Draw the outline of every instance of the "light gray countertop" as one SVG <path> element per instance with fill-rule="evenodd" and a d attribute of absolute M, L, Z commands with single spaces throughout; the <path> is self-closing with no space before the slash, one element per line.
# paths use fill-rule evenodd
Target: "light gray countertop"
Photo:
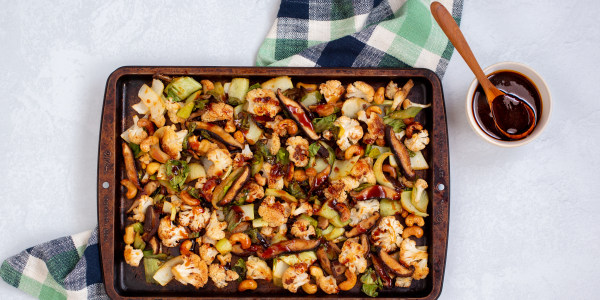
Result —
<path fill-rule="evenodd" d="M 600 272 L 600 195 L 594 191 L 600 179 L 600 100 L 598 96 L 600 33 L 597 21 L 600 5 L 598 1 L 508 1 L 467 1 L 464 8 L 462 28 L 482 66 L 508 60 L 522 62 L 536 69 L 549 84 L 554 100 L 553 115 L 544 133 L 532 143 L 516 149 L 504 149 L 486 143 L 473 132 L 466 120 L 464 98 L 473 76 L 457 52 L 450 63 L 443 84 L 446 100 L 450 141 L 451 199 L 449 245 L 442 299 L 589 299 L 598 297 Z M 100 116 L 106 79 L 113 70 L 124 65 L 214 65 L 253 66 L 258 47 L 269 29 L 278 9 L 279 0 L 171 2 L 153 1 L 28 1 L 1 1 L 0 20 L 0 89 L 2 93 L 0 115 L 0 180 L 2 188 L 0 195 L 0 242 L 0 260 L 46 240 L 94 228 L 96 224 L 96 168 Z M 29 298 L 25 294 L 3 282 L 0 286 L 0 299 Z"/>

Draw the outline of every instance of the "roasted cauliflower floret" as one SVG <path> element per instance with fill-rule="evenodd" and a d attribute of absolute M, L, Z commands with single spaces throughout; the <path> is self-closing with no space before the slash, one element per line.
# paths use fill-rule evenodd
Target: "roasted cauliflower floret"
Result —
<path fill-rule="evenodd" d="M 364 134 L 363 142 L 367 144 L 371 144 L 375 143 L 381 146 L 385 145 L 385 125 L 382 118 L 375 112 L 371 112 L 368 117 L 365 111 L 359 111 L 357 115 L 359 120 L 367 124 L 367 130 L 368 132 Z"/>
<path fill-rule="evenodd" d="M 290 231 L 292 235 L 301 239 L 309 240 L 310 236 L 314 236 L 315 234 L 315 228 L 311 225 L 309 221 L 305 219 L 299 219 L 294 222 Z"/>
<path fill-rule="evenodd" d="M 280 112 L 281 108 L 274 92 L 270 90 L 258 88 L 252 90 L 247 93 L 246 98 L 248 105 L 246 110 L 250 113 L 259 116 L 267 116 L 272 118 Z"/>
<path fill-rule="evenodd" d="M 340 81 L 336 80 L 328 80 L 327 82 L 323 83 L 320 84 L 319 88 L 320 92 L 323 96 L 325 99 L 327 103 L 334 103 L 338 101 L 344 92 L 345 90 L 343 86 Z"/>
<path fill-rule="evenodd" d="M 133 217 L 132 215 L 133 220 L 141 222 L 145 222 L 145 215 L 146 211 L 153 203 L 153 199 L 146 195 L 143 195 L 139 198 L 137 207 L 134 208 L 132 212 L 133 212 Z"/>
<path fill-rule="evenodd" d="M 341 116 L 335 120 L 334 125 L 340 127 L 340 131 L 338 135 L 338 139 L 336 142 L 340 149 L 345 151 L 349 147 L 353 144 L 356 144 L 363 136 L 363 130 L 358 121 L 350 118 L 346 116 Z"/>
<path fill-rule="evenodd" d="M 375 92 L 372 86 L 362 81 L 357 81 L 352 84 L 349 84 L 346 89 L 346 98 L 361 98 L 368 101 L 368 102 L 372 102 L 373 100 L 374 94 Z"/>
<path fill-rule="evenodd" d="M 361 221 L 373 215 L 374 213 L 379 211 L 380 207 L 380 202 L 376 198 L 371 200 L 361 201 L 357 201 L 356 205 L 351 209 L 350 226 L 355 226 Z"/>
<path fill-rule="evenodd" d="M 180 152 L 182 151 L 183 147 L 183 141 L 186 136 L 188 132 L 187 130 L 181 130 L 177 132 L 175 131 L 176 127 L 172 125 L 168 127 L 165 127 L 163 135 L 161 144 L 162 150 L 172 158 L 175 159 L 179 159 L 181 156 Z"/>
<path fill-rule="evenodd" d="M 174 247 L 182 240 L 188 238 L 188 232 L 184 226 L 175 226 L 171 221 L 169 216 L 165 216 L 160 222 L 158 230 L 158 235 L 164 246 L 169 247 Z"/>
<path fill-rule="evenodd" d="M 394 97 L 394 96 L 398 90 L 399 89 L 397 84 L 392 81 L 390 81 L 386 87 L 385 92 L 385 94 L 386 98 L 391 99 L 395 98 Z"/>
<path fill-rule="evenodd" d="M 420 178 L 414 182 L 413 186 L 413 190 L 411 194 L 411 201 L 418 203 L 421 199 L 422 195 L 428 187 L 428 185 L 426 181 Z"/>
<path fill-rule="evenodd" d="M 201 114 L 201 120 L 204 122 L 212 122 L 226 120 L 232 120 L 234 111 L 232 106 L 224 103 L 216 102 L 218 103 L 212 102 L 207 106 L 205 111 Z"/>
<path fill-rule="evenodd" d="M 218 177 L 222 176 L 225 172 L 232 164 L 232 160 L 228 151 L 225 149 L 216 148 L 218 149 L 214 149 L 207 153 L 207 158 L 212 164 L 208 167 L 207 172 L 207 177 L 213 177 L 217 176 Z"/>
<path fill-rule="evenodd" d="M 126 245 L 124 252 L 124 256 L 126 263 L 134 267 L 138 267 L 140 262 L 143 257 L 143 251 L 139 249 L 135 249 L 130 245 Z"/>
<path fill-rule="evenodd" d="M 426 278 L 429 272 L 429 269 L 427 265 L 429 259 L 425 258 L 418 261 L 413 262 L 409 265 L 414 266 L 415 270 L 412 276 L 413 279 L 418 280 Z"/>
<path fill-rule="evenodd" d="M 320 289 L 324 292 L 328 294 L 335 294 L 339 292 L 339 289 L 336 280 L 333 276 L 329 275 L 331 276 L 326 276 L 322 277 L 317 280 L 317 283 Z"/>
<path fill-rule="evenodd" d="M 272 273 L 271 269 L 264 260 L 254 256 L 250 256 L 246 262 L 246 269 L 247 267 L 246 276 L 247 279 L 252 279 L 256 280 L 263 279 L 267 281 L 271 281 L 272 277 Z"/>
<path fill-rule="evenodd" d="M 128 142 L 131 142 L 139 145 L 142 141 L 148 137 L 148 133 L 144 130 L 144 128 L 138 126 L 137 123 L 139 121 L 139 117 L 137 116 L 133 116 L 133 125 L 124 132 L 122 136 L 126 136 L 129 140 Z"/>
<path fill-rule="evenodd" d="M 283 178 L 285 172 L 282 172 L 279 168 L 277 164 L 273 165 L 269 163 L 264 163 L 263 165 L 263 169 L 262 171 L 267 180 L 267 184 L 268 188 L 282 190 L 284 186 L 284 182 Z"/>
<path fill-rule="evenodd" d="M 208 265 L 210 265 L 219 253 L 216 249 L 216 248 L 206 243 L 201 243 L 203 242 L 197 240 L 197 242 L 201 244 L 200 248 L 199 249 L 199 254 L 202 260 Z"/>
<path fill-rule="evenodd" d="M 403 264 L 412 266 L 415 268 L 415 272 L 413 273 L 412 278 L 417 280 L 425 278 L 428 274 L 429 270 L 427 266 L 428 257 L 427 248 L 426 246 L 417 247 L 415 241 L 407 238 L 402 241 L 400 248 L 400 260 Z"/>
<path fill-rule="evenodd" d="M 183 205 L 178 215 L 178 220 L 180 225 L 187 226 L 193 231 L 197 232 L 204 228 L 208 223 L 211 215 L 209 210 L 205 208 L 198 206 L 190 207 L 192 206 Z"/>
<path fill-rule="evenodd" d="M 309 158 L 308 157 L 309 153 L 308 152 L 309 144 L 307 140 L 300 136 L 295 136 L 288 139 L 286 143 L 289 154 L 290 161 L 294 163 L 296 167 L 305 167 L 308 163 Z"/>
<path fill-rule="evenodd" d="M 424 130 L 421 130 L 417 133 L 413 133 L 412 137 L 404 140 L 404 143 L 407 148 L 412 151 L 415 152 L 419 151 L 425 148 L 428 143 L 429 145 L 429 139 L 428 132 L 426 129 L 422 129 Z"/>
<path fill-rule="evenodd" d="M 264 191 L 263 187 L 259 185 L 254 181 L 249 181 L 244 187 L 240 193 L 236 196 L 236 202 L 239 202 L 243 200 L 243 202 L 248 203 L 252 203 L 256 201 L 257 199 L 261 199 L 264 198 Z"/>
<path fill-rule="evenodd" d="M 376 184 L 376 180 L 374 172 L 372 168 L 372 160 L 370 157 L 360 158 L 351 170 L 350 175 L 357 180 L 359 184 L 362 183 Z"/>
<path fill-rule="evenodd" d="M 232 254 L 230 253 L 228 253 L 224 255 L 220 254 L 217 256 L 217 260 L 218 260 L 220 264 L 224 266 L 230 263 L 232 258 Z"/>
<path fill-rule="evenodd" d="M 177 116 L 177 112 L 184 106 L 184 103 L 180 102 L 174 102 L 170 100 L 166 100 L 168 101 L 165 101 L 165 105 L 167 112 L 167 114 L 171 122 L 175 124 L 185 122 L 185 119 L 181 118 Z"/>
<path fill-rule="evenodd" d="M 308 273 L 306 272 L 308 268 L 305 264 L 300 263 L 290 267 L 283 273 L 282 277 L 282 281 L 283 287 L 293 293 L 297 292 L 298 288 L 307 283 L 311 281 Z"/>
<path fill-rule="evenodd" d="M 260 206 L 258 210 L 258 214 L 262 217 L 264 221 L 268 222 L 270 227 L 276 227 L 286 223 L 291 211 L 289 204 L 276 201 L 274 196 L 267 196 L 263 201 Z"/>
<path fill-rule="evenodd" d="M 265 237 L 270 238 L 274 237 L 276 235 L 285 235 L 287 232 L 287 224 L 283 224 L 277 227 L 273 227 L 267 226 L 261 227 L 260 233 Z"/>
<path fill-rule="evenodd" d="M 343 264 L 351 271 L 355 274 L 359 274 L 364 272 L 367 267 L 367 261 L 364 256 L 365 250 L 359 242 L 357 236 L 356 238 L 352 238 L 345 241 L 342 247 L 341 252 L 339 256 L 339 262 Z"/>
<path fill-rule="evenodd" d="M 211 264 L 209 268 L 209 275 L 211 279 L 214 283 L 217 288 L 222 288 L 227 286 L 229 281 L 233 281 L 239 278 L 239 275 L 235 271 L 229 270 L 225 270 L 224 266 L 217 264 Z"/>
<path fill-rule="evenodd" d="M 210 220 L 206 228 L 206 235 L 210 238 L 217 241 L 221 239 L 225 238 L 225 233 L 224 231 L 227 227 L 227 222 L 221 222 L 218 220 L 217 211 L 213 211 L 210 217 Z"/>
<path fill-rule="evenodd" d="M 301 201 L 297 206 L 292 212 L 292 216 L 297 216 L 303 214 L 307 214 L 305 215 L 312 216 L 313 214 L 313 207 L 309 202 L 305 201 Z"/>
<path fill-rule="evenodd" d="M 406 288 L 410 287 L 410 286 L 412 282 L 412 277 L 396 277 L 395 286 L 397 287 L 401 287 Z"/>
<path fill-rule="evenodd" d="M 185 285 L 190 284 L 196 288 L 202 287 L 207 283 L 208 279 L 208 271 L 207 264 L 196 254 L 191 253 L 182 257 L 184 261 L 182 264 L 177 265 L 172 268 L 172 272 L 175 279 Z"/>
<path fill-rule="evenodd" d="M 334 201 L 342 203 L 346 203 L 347 195 L 345 191 L 345 187 L 344 183 L 339 181 L 336 181 L 331 183 L 328 187 L 324 189 L 323 194 L 325 198 L 329 201 Z"/>
<path fill-rule="evenodd" d="M 388 216 L 381 219 L 379 223 L 377 228 L 373 232 L 371 238 L 375 246 L 379 246 L 386 252 L 390 252 L 396 250 L 400 245 L 402 241 L 401 235 L 403 231 L 403 227 L 397 219 L 393 216 Z"/>

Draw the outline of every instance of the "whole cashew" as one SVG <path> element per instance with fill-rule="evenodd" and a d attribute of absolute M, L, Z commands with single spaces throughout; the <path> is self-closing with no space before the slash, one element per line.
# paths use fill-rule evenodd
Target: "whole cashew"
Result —
<path fill-rule="evenodd" d="M 320 278 L 324 276 L 323 271 L 320 267 L 316 266 L 312 265 L 314 266 L 310 266 L 309 271 L 311 276 L 312 275 L 318 281 Z"/>
<path fill-rule="evenodd" d="M 375 93 L 374 95 L 374 99 L 373 100 L 375 104 L 382 104 L 384 100 L 385 87 L 379 87 Z"/>
<path fill-rule="evenodd" d="M 160 163 L 156 162 L 152 162 L 148 164 L 146 168 L 146 173 L 147 171 L 148 175 L 152 175 L 156 173 L 160 167 Z"/>
<path fill-rule="evenodd" d="M 343 282 L 338 285 L 339 289 L 345 291 L 347 291 L 351 289 L 356 285 L 357 277 L 350 269 L 346 269 L 345 273 L 344 273 L 346 277 L 346 281 Z"/>
<path fill-rule="evenodd" d="M 158 144 L 159 142 L 159 141 L 158 137 L 154 136 L 148 136 L 147 138 L 143 140 L 140 144 L 140 147 L 141 151 L 145 152 L 149 152 L 152 145 Z"/>
<path fill-rule="evenodd" d="M 229 240 L 232 245 L 238 243 L 240 243 L 242 249 L 248 249 L 251 245 L 251 240 L 247 234 L 243 233 L 233 233 L 229 238 Z"/>
<path fill-rule="evenodd" d="M 149 120 L 145 118 L 138 119 L 137 126 L 142 127 L 147 131 L 150 136 L 152 136 L 154 133 L 155 132 L 153 123 Z M 148 151 L 143 151 L 146 152 Z"/>
<path fill-rule="evenodd" d="M 405 239 L 411 236 L 416 236 L 414 237 L 421 238 L 423 235 L 423 230 L 421 227 L 415 226 L 411 226 L 404 229 L 402 234 L 402 238 Z"/>
<path fill-rule="evenodd" d="M 148 195 L 150 195 L 155 192 L 158 187 L 160 186 L 160 183 L 157 181 L 150 181 L 145 185 L 143 189 L 145 194 Z"/>
<path fill-rule="evenodd" d="M 137 194 L 137 189 L 133 183 L 128 179 L 124 179 L 120 181 L 121 185 L 122 185 L 127 188 L 126 198 L 129 199 L 133 199 Z"/>
<path fill-rule="evenodd" d="M 257 287 L 257 282 L 253 279 L 245 279 L 247 280 L 243 280 L 238 286 L 238 291 L 242 292 L 248 290 L 255 290 Z"/>
<path fill-rule="evenodd" d="M 259 173 L 256 173 L 254 176 L 254 178 L 258 185 L 263 186 L 265 186 L 266 182 L 266 178 Z"/>
<path fill-rule="evenodd" d="M 200 205 L 200 200 L 193 197 L 185 190 L 180 193 L 180 197 L 185 204 L 192 206 L 196 206 Z"/>
<path fill-rule="evenodd" d="M 336 106 L 333 104 L 319 104 L 317 105 L 313 105 L 309 106 L 310 110 L 315 112 L 321 117 L 329 116 L 330 115 L 334 113 L 335 113 Z"/>
<path fill-rule="evenodd" d="M 344 156 L 345 160 L 348 160 L 355 156 L 361 156 L 364 154 L 364 150 L 361 146 L 357 145 L 353 145 L 346 149 L 345 153 L 344 151 Z"/>
<path fill-rule="evenodd" d="M 234 137 L 239 143 L 244 144 L 245 140 L 244 134 L 240 131 L 239 130 L 234 133 Z"/>
<path fill-rule="evenodd" d="M 380 107 L 378 106 L 369 106 L 365 111 L 367 117 L 370 117 L 371 113 L 374 112 L 378 114 L 382 114 L 382 111 Z"/>
<path fill-rule="evenodd" d="M 180 253 L 183 255 L 188 255 L 191 253 L 190 250 L 192 246 L 192 240 L 184 240 L 186 241 L 182 242 L 179 248 L 180 248 Z"/>
<path fill-rule="evenodd" d="M 411 214 L 406 217 L 405 222 L 407 226 L 412 226 L 415 224 L 416 224 L 421 227 L 424 226 L 425 223 L 423 217 L 417 216 L 413 214 Z"/>
<path fill-rule="evenodd" d="M 133 226 L 130 225 L 125 228 L 124 241 L 127 245 L 133 244 L 135 236 L 135 232 Z"/>
<path fill-rule="evenodd" d="M 317 285 L 309 282 L 303 285 L 302 284 L 302 289 L 308 294 L 315 294 L 317 291 Z"/>
<path fill-rule="evenodd" d="M 317 89 L 317 85 L 315 84 L 307 84 L 300 82 L 299 81 L 296 85 L 296 88 L 303 88 L 308 91 L 315 91 Z"/>
<path fill-rule="evenodd" d="M 294 171 L 294 180 L 301 182 L 307 180 L 307 176 L 304 170 L 300 169 L 298 169 Z"/>
<path fill-rule="evenodd" d="M 395 168 L 388 164 L 385 164 L 382 169 L 384 173 L 385 172 L 387 173 L 393 178 L 397 178 L 397 173 Z"/>
<path fill-rule="evenodd" d="M 294 135 L 298 132 L 298 128 L 296 123 L 293 120 L 289 119 L 284 119 L 278 123 L 278 128 L 282 130 L 286 130 L 289 135 Z"/>

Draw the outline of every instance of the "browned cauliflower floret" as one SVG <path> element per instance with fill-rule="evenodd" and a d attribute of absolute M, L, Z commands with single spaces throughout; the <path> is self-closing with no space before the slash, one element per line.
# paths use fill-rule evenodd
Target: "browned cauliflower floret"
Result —
<path fill-rule="evenodd" d="M 374 213 L 379 211 L 380 207 L 380 202 L 376 198 L 371 200 L 361 201 L 357 201 L 356 205 L 351 209 L 350 226 L 355 226 L 361 221 L 373 215 Z"/>
<path fill-rule="evenodd" d="M 359 274 L 365 271 L 367 267 L 367 262 L 365 256 L 364 258 L 365 250 L 362 246 L 358 241 L 358 237 L 352 238 L 345 241 L 342 247 L 341 252 L 339 256 L 339 262 L 343 264 L 351 271 L 356 274 Z"/>
<path fill-rule="evenodd" d="M 210 217 L 210 210 L 199 206 L 193 206 L 182 205 L 181 210 L 178 215 L 178 220 L 180 225 L 187 226 L 192 230 L 190 231 L 198 232 L 202 229 L 208 224 Z"/>
<path fill-rule="evenodd" d="M 417 247 L 415 241 L 407 238 L 403 240 L 400 246 L 400 260 L 403 264 L 412 266 L 415 268 L 415 272 L 413 274 L 413 279 L 422 279 L 426 277 L 429 271 L 427 265 L 428 255 L 427 251 L 427 247 Z"/>
<path fill-rule="evenodd" d="M 172 268 L 172 272 L 175 279 L 185 285 L 190 284 L 196 288 L 202 287 L 207 283 L 208 279 L 208 270 L 207 265 L 198 255 L 191 253 L 187 255 L 183 255 L 182 257 L 184 261 L 182 264 L 177 265 Z"/>
<path fill-rule="evenodd" d="M 179 159 L 181 156 L 180 152 L 181 152 L 183 148 L 182 144 L 184 139 L 188 132 L 187 130 L 181 130 L 177 132 L 175 131 L 176 127 L 172 125 L 168 127 L 165 127 L 163 135 L 161 144 L 162 150 L 172 158 L 175 159 Z"/>
<path fill-rule="evenodd" d="M 254 256 L 250 256 L 246 263 L 247 272 L 246 270 L 246 279 L 252 279 L 256 280 L 263 279 L 267 281 L 271 281 L 272 277 L 272 273 L 271 269 L 264 260 Z"/>
<path fill-rule="evenodd" d="M 342 203 L 346 203 L 347 195 L 345 191 L 345 186 L 343 182 L 339 181 L 336 181 L 331 183 L 328 187 L 324 189 L 323 194 L 326 199 L 330 201 L 334 201 Z"/>
<path fill-rule="evenodd" d="M 373 100 L 374 94 L 375 92 L 372 86 L 362 81 L 357 81 L 352 84 L 349 84 L 346 89 L 346 98 L 361 98 L 368 101 L 368 102 L 372 102 Z"/>
<path fill-rule="evenodd" d="M 292 226 L 291 231 L 290 231 L 292 235 L 301 239 L 309 240 L 311 236 L 315 235 L 315 228 L 311 225 L 309 221 L 305 219 L 297 219 Z"/>
<path fill-rule="evenodd" d="M 137 123 L 139 119 L 140 118 L 136 115 L 137 116 L 133 116 L 133 125 L 129 128 L 121 135 L 125 141 L 134 143 L 139 145 L 142 141 L 148 137 L 148 133 L 144 130 L 144 128 L 138 126 Z"/>
<path fill-rule="evenodd" d="M 368 117 L 365 111 L 359 111 L 357 115 L 359 120 L 367 124 L 367 128 L 368 132 L 364 134 L 363 138 L 363 142 L 367 144 L 376 144 L 381 146 L 385 145 L 385 125 L 382 118 L 376 113 L 372 111 Z"/>
<path fill-rule="evenodd" d="M 227 104 L 218 102 L 219 103 L 212 103 L 209 104 L 206 109 L 202 114 L 200 119 L 204 122 L 212 122 L 226 120 L 232 120 L 234 111 L 232 106 Z"/>
<path fill-rule="evenodd" d="M 143 222 L 145 221 L 145 214 L 148 207 L 152 206 L 153 202 L 152 198 L 146 195 L 142 195 L 139 199 L 138 201 L 138 205 L 134 208 L 133 209 L 133 214 L 132 218 L 136 221 Z"/>
<path fill-rule="evenodd" d="M 238 202 L 242 201 L 248 203 L 252 203 L 258 199 L 262 199 L 264 196 L 264 191 L 263 187 L 259 185 L 254 181 L 252 180 L 245 184 L 244 188 L 242 190 L 236 197 L 236 201 Z"/>
<path fill-rule="evenodd" d="M 208 265 L 210 265 L 219 253 L 216 249 L 216 248 L 207 243 L 203 243 L 197 239 L 197 242 L 201 244 L 200 248 L 199 249 L 199 254 L 203 261 Z"/>
<path fill-rule="evenodd" d="M 371 238 L 375 246 L 379 246 L 386 252 L 390 252 L 396 250 L 400 245 L 402 241 L 402 237 L 403 227 L 397 219 L 393 216 L 388 216 L 381 219 L 377 228 L 373 232 Z"/>
<path fill-rule="evenodd" d="M 282 126 L 279 126 L 280 122 L 284 120 L 282 116 L 278 115 L 271 121 L 269 121 L 265 123 L 265 127 L 269 129 L 272 129 L 274 134 L 276 134 L 281 137 L 285 136 L 287 135 L 287 131 L 286 127 Z"/>
<path fill-rule="evenodd" d="M 397 84 L 392 81 L 390 81 L 386 87 L 385 94 L 385 95 L 387 99 L 393 99 L 394 97 L 394 96 L 398 90 L 399 89 Z"/>
<path fill-rule="evenodd" d="M 272 118 L 280 112 L 281 108 L 274 92 L 270 90 L 258 88 L 252 90 L 247 93 L 246 98 L 248 105 L 246 110 L 251 113 L 258 116 L 267 116 Z"/>
<path fill-rule="evenodd" d="M 143 257 L 143 253 L 142 250 L 138 249 L 134 249 L 131 245 L 126 245 L 124 252 L 124 256 L 126 263 L 134 267 L 138 267 L 140 262 Z"/>
<path fill-rule="evenodd" d="M 330 276 L 326 276 L 319 278 L 317 282 L 320 289 L 324 292 L 328 294 L 335 294 L 339 292 L 339 289 L 336 280 L 333 276 L 329 275 Z"/>
<path fill-rule="evenodd" d="M 309 144 L 307 140 L 300 136 L 296 136 L 288 139 L 286 143 L 289 154 L 290 161 L 294 163 L 296 167 L 305 167 L 308 163 L 308 152 Z"/>
<path fill-rule="evenodd" d="M 180 102 L 174 102 L 170 100 L 166 100 L 165 102 L 165 106 L 167 111 L 167 114 L 170 120 L 173 124 L 182 123 L 186 120 L 177 116 L 177 112 L 184 106 L 184 103 Z"/>
<path fill-rule="evenodd" d="M 217 211 L 213 211 L 211 215 L 210 220 L 206 228 L 206 235 L 210 238 L 217 241 L 221 239 L 225 238 L 225 234 L 224 230 L 225 230 L 227 226 L 227 222 L 221 222 L 218 220 Z"/>
<path fill-rule="evenodd" d="M 284 179 L 283 179 L 285 172 L 283 172 L 278 164 L 272 165 L 269 163 L 264 163 L 262 171 L 267 180 L 267 184 L 268 188 L 282 190 L 284 186 Z"/>
<path fill-rule="evenodd" d="M 398 287 L 402 287 L 406 288 L 410 287 L 410 286 L 412 282 L 412 277 L 396 277 L 395 286 Z"/>
<path fill-rule="evenodd" d="M 340 81 L 336 80 L 328 80 L 327 82 L 323 83 L 321 83 L 319 87 L 320 91 L 320 92 L 328 103 L 333 103 L 338 101 L 344 92 L 345 91 L 343 86 Z"/>
<path fill-rule="evenodd" d="M 165 216 L 165 217 L 161 219 L 158 230 L 158 235 L 164 246 L 169 247 L 174 247 L 182 240 L 188 238 L 188 232 L 184 226 L 175 226 L 171 221 L 169 216 Z"/>
<path fill-rule="evenodd" d="M 225 270 L 224 266 L 217 264 L 211 264 L 209 268 L 209 275 L 211 279 L 214 283 L 217 288 L 222 288 L 227 286 L 228 284 L 227 282 L 233 281 L 239 278 L 239 275 L 235 271 L 229 270 Z"/>
<path fill-rule="evenodd" d="M 341 127 L 336 142 L 340 149 L 345 151 L 348 148 L 353 144 L 356 144 L 363 136 L 363 130 L 358 121 L 350 118 L 346 116 L 341 116 L 334 121 L 334 125 Z"/>
<path fill-rule="evenodd" d="M 230 263 L 231 262 L 232 254 L 230 253 L 226 253 L 228 254 L 220 254 L 217 256 L 217 260 L 218 260 L 220 264 L 224 266 Z"/>
<path fill-rule="evenodd" d="M 285 235 L 287 232 L 287 224 L 282 224 L 282 225 L 275 227 L 271 227 L 267 226 L 261 227 L 260 233 L 265 237 L 270 238 L 274 237 L 276 235 Z"/>
<path fill-rule="evenodd" d="M 218 148 L 214 149 L 207 153 L 207 158 L 211 163 L 207 170 L 207 177 L 213 177 L 217 176 L 218 177 L 222 176 L 225 172 L 232 164 L 232 160 L 229 152 L 225 149 Z"/>
<path fill-rule="evenodd" d="M 419 133 L 414 133 L 410 139 L 408 138 L 404 140 L 404 143 L 407 148 L 412 151 L 415 152 L 419 151 L 425 148 L 429 141 L 428 130 L 424 129 L 417 132 Z"/>
<path fill-rule="evenodd" d="M 360 158 L 351 170 L 350 175 L 356 179 L 360 183 L 366 183 L 375 184 L 376 180 L 374 172 L 372 168 L 372 160 L 370 157 Z"/>
<path fill-rule="evenodd" d="M 270 227 L 276 227 L 286 223 L 291 211 L 289 204 L 276 201 L 274 196 L 267 196 L 263 201 L 260 206 L 258 210 L 258 214 L 262 217 L 264 221 L 268 222 Z"/>
<path fill-rule="evenodd" d="M 312 216 L 313 214 L 313 207 L 309 202 L 305 201 L 301 201 L 297 206 L 294 210 L 293 208 L 291 215 L 293 216 L 297 216 L 303 214 L 307 214 L 305 215 Z"/>
<path fill-rule="evenodd" d="M 307 272 L 308 267 L 305 264 L 301 263 L 290 267 L 283 273 L 282 277 L 282 281 L 283 287 L 293 293 L 297 292 L 298 288 L 307 283 L 310 282 L 310 278 Z"/>

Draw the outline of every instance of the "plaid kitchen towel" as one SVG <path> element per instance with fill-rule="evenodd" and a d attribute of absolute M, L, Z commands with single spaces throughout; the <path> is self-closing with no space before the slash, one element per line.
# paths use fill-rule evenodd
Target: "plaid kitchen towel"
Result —
<path fill-rule="evenodd" d="M 413 67 L 426 68 L 434 71 L 442 78 L 454 48 L 430 13 L 429 0 L 293 0 L 282 0 L 276 20 L 259 50 L 256 62 L 258 66 L 327 67 L 395 67 L 400 68 Z M 441 2 L 452 14 L 457 23 L 460 22 L 463 0 L 442 0 Z"/>
<path fill-rule="evenodd" d="M 108 299 L 104 289 L 101 274 L 98 244 L 98 228 L 74 235 L 60 238 L 35 246 L 5 260 L 0 267 L 0 275 L 7 283 L 20 289 L 31 295 L 40 299 Z"/>

